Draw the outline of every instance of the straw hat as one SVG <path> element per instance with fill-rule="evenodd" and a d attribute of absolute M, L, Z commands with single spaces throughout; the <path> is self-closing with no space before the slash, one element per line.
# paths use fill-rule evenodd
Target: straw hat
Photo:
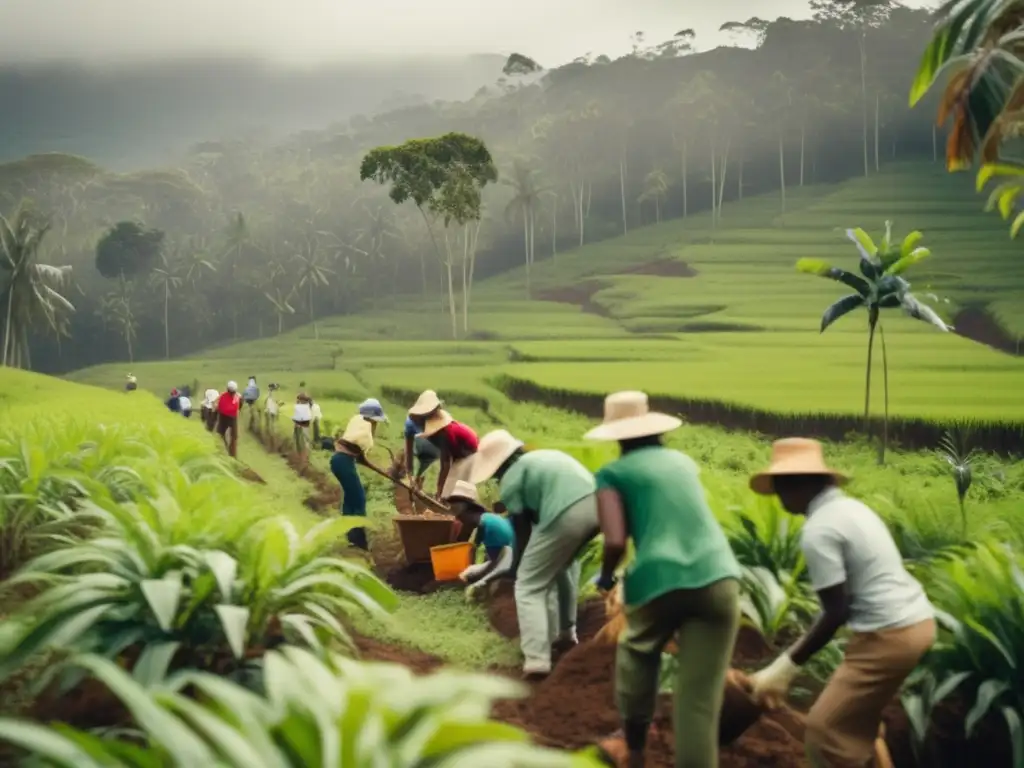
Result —
<path fill-rule="evenodd" d="M 356 415 L 350 419 L 340 439 L 344 442 L 356 447 L 364 453 L 368 452 L 372 448 L 374 443 L 371 423 L 367 421 L 360 415 Z"/>
<path fill-rule="evenodd" d="M 839 485 L 849 480 L 846 476 L 827 466 L 824 460 L 822 446 L 819 441 L 805 438 L 788 438 L 775 441 L 772 446 L 772 454 L 769 467 L 751 478 L 749 485 L 754 492 L 763 495 L 773 495 L 773 477 L 783 475 L 826 475 L 832 477 Z"/>
<path fill-rule="evenodd" d="M 237 391 L 237 383 L 234 381 L 227 381 L 227 390 L 229 393 L 233 393 Z"/>
<path fill-rule="evenodd" d="M 478 492 L 476 486 L 472 483 L 464 480 L 460 480 L 455 483 L 454 488 L 448 498 L 449 501 L 461 500 L 468 501 L 475 503 L 479 502 Z"/>
<path fill-rule="evenodd" d="M 359 414 L 371 421 L 388 423 L 388 419 L 379 400 L 371 398 L 364 401 L 359 405 L 358 410 Z"/>
<path fill-rule="evenodd" d="M 680 427 L 683 421 L 673 416 L 649 411 L 648 397 L 645 393 L 636 391 L 614 393 L 606 397 L 604 407 L 604 421 L 602 425 L 589 431 L 584 437 L 591 440 L 618 441 L 663 434 Z"/>
<path fill-rule="evenodd" d="M 441 408 L 442 402 L 434 390 L 425 390 L 418 398 L 408 412 L 409 416 L 426 416 L 431 414 Z"/>
<path fill-rule="evenodd" d="M 523 442 L 516 439 L 507 430 L 499 429 L 489 433 L 480 440 L 477 453 L 470 474 L 470 482 L 474 484 L 485 482 L 490 479 L 513 454 L 524 446 Z"/>
<path fill-rule="evenodd" d="M 426 419 L 421 433 L 417 436 L 425 438 L 432 437 L 452 423 L 454 420 L 450 413 L 442 409 L 435 414 Z"/>

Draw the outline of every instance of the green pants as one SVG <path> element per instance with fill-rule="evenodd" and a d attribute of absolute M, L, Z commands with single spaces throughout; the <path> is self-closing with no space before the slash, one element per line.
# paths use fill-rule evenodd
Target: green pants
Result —
<path fill-rule="evenodd" d="M 627 627 L 619 641 L 616 660 L 616 701 L 624 722 L 650 723 L 654 715 L 658 692 L 661 655 L 668 642 L 675 637 L 679 650 L 673 700 L 676 768 L 717 768 L 719 722 L 726 677 L 739 624 L 739 583 L 733 579 L 725 579 L 699 589 L 671 591 L 646 604 L 626 607 Z"/>

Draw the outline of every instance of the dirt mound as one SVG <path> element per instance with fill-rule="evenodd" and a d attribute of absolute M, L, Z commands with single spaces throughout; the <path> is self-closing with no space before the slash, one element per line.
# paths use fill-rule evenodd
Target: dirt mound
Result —
<path fill-rule="evenodd" d="M 405 666 L 418 674 L 425 674 L 435 671 L 444 665 L 443 659 L 412 649 L 390 645 L 373 639 L 357 635 L 354 639 L 361 660 L 395 663 Z"/>
<path fill-rule="evenodd" d="M 622 274 L 633 274 L 669 277 L 692 278 L 698 275 L 697 271 L 685 262 L 669 258 L 650 262 L 622 271 Z"/>
<path fill-rule="evenodd" d="M 490 622 L 495 631 L 507 638 L 514 639 L 520 637 L 514 595 L 514 582 L 510 580 L 500 580 L 490 598 L 488 605 L 488 613 Z M 586 601 L 580 606 L 577 621 L 577 634 L 581 642 L 591 639 L 605 623 L 605 607 L 600 599 Z"/>

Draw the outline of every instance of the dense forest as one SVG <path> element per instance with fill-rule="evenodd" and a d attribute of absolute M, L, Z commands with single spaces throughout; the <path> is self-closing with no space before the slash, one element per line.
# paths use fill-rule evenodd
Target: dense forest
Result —
<path fill-rule="evenodd" d="M 14 277 L 3 283 L 4 361 L 54 373 L 113 359 L 146 359 L 181 355 L 211 344 L 270 335 L 325 315 L 360 311 L 379 297 L 444 291 L 444 269 L 415 205 L 394 205 L 385 186 L 360 181 L 360 160 L 375 147 L 458 131 L 483 139 L 494 158 L 501 178 L 483 190 L 484 218 L 452 232 L 479 278 L 664 219 L 712 210 L 742 196 L 876 173 L 887 163 L 915 159 L 942 162 L 944 133 L 934 127 L 935 103 L 908 108 L 907 91 L 932 26 L 928 14 L 884 0 L 813 0 L 814 20 L 740 20 L 727 26 L 744 45 L 700 52 L 700 40 L 688 29 L 663 42 L 632 34 L 633 52 L 619 59 L 589 55 L 557 69 L 540 70 L 524 51 L 509 58 L 506 75 L 465 101 L 421 103 L 352 118 L 343 126 L 297 134 L 277 144 L 228 137 L 195 144 L 177 167 L 117 175 L 81 157 L 58 154 L 35 155 L 0 166 L 0 209 L 8 222 L 1 233 L 28 262 L 72 269 L 22 270 L 23 296 Z"/>

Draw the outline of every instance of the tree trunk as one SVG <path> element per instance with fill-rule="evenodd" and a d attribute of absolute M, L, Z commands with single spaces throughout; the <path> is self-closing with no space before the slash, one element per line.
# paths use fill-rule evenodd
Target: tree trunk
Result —
<path fill-rule="evenodd" d="M 876 174 L 880 168 L 880 151 L 879 147 L 880 137 L 880 94 L 876 92 L 875 104 L 874 127 L 874 161 Z"/>
<path fill-rule="evenodd" d="M 655 204 L 656 212 L 656 223 L 660 223 L 660 201 L 657 195 L 654 200 Z"/>
<path fill-rule="evenodd" d="M 165 282 L 165 293 L 164 314 L 165 348 L 165 359 L 170 360 L 169 339 L 169 287 Z"/>
<path fill-rule="evenodd" d="M 451 321 L 452 339 L 458 339 L 457 312 L 454 294 L 453 273 L 453 256 L 448 231 L 446 227 L 445 232 L 445 239 L 447 258 L 445 261 L 447 279 L 449 312 Z"/>
<path fill-rule="evenodd" d="M 314 336 L 315 340 L 319 340 L 318 329 L 315 317 L 313 294 L 313 284 L 311 279 L 308 284 L 308 295 L 310 318 L 314 331 Z"/>
<path fill-rule="evenodd" d="M 870 402 L 873 347 L 874 338 L 878 320 L 878 309 L 871 309 L 869 312 L 869 337 L 867 354 L 866 369 L 865 403 L 864 408 L 864 430 L 866 435 L 870 436 Z"/>
<path fill-rule="evenodd" d="M 805 124 L 801 122 L 800 141 L 800 151 L 799 174 L 799 186 L 803 188 L 805 177 L 804 171 L 805 169 Z"/>
<path fill-rule="evenodd" d="M 683 203 L 683 217 L 686 218 L 688 214 L 688 193 L 687 178 L 688 174 L 687 165 L 687 150 L 686 143 L 684 140 L 682 154 L 682 181 Z"/>
<path fill-rule="evenodd" d="M 743 179 L 744 163 L 742 157 L 740 158 L 738 170 L 737 193 L 738 193 L 737 197 L 738 201 L 743 199 Z"/>
<path fill-rule="evenodd" d="M 531 268 L 530 247 L 528 209 L 524 208 L 523 211 L 524 237 L 525 266 L 526 272 L 526 295 L 527 299 L 531 299 Z"/>
<path fill-rule="evenodd" d="M 133 349 L 133 345 L 132 345 L 130 328 L 126 328 L 125 336 L 128 352 L 129 358 L 129 362 L 132 363 L 134 362 Z"/>
<path fill-rule="evenodd" d="M 786 189 L 785 166 L 784 139 L 781 130 L 779 136 L 779 162 L 780 184 L 781 209 L 784 214 L 786 210 Z"/>
<path fill-rule="evenodd" d="M 717 226 L 717 162 L 716 151 L 714 142 L 712 140 L 711 151 L 711 173 L 712 227 Z"/>
<path fill-rule="evenodd" d="M 859 40 L 861 86 L 862 84 L 862 126 L 863 150 L 864 175 L 869 176 L 868 147 L 868 127 L 867 104 L 866 73 L 867 54 L 866 53 L 866 31 L 862 28 Z"/>
<path fill-rule="evenodd" d="M 14 283 L 12 278 L 12 282 L 7 294 L 7 304 L 2 365 L 7 366 L 9 361 L 11 346 L 11 330 L 13 307 L 13 301 Z"/>
<path fill-rule="evenodd" d="M 728 161 L 731 141 L 727 141 L 722 155 L 721 166 L 721 170 L 718 193 L 718 216 L 720 221 L 724 195 L 725 183 L 727 175 Z"/>
<path fill-rule="evenodd" d="M 884 464 L 887 449 L 888 439 L 889 403 L 889 390 L 888 377 L 887 352 L 883 325 L 879 323 L 878 328 L 881 345 L 883 361 L 884 403 L 883 432 L 879 456 L 879 465 Z"/>
<path fill-rule="evenodd" d="M 283 332 L 283 314 L 278 311 L 278 335 L 281 335 Z"/>
<path fill-rule="evenodd" d="M 552 261 L 554 262 L 557 256 L 557 235 L 558 213 L 558 198 L 556 194 L 552 194 L 553 205 L 552 206 Z"/>
<path fill-rule="evenodd" d="M 626 165 L 625 150 L 623 149 L 620 159 L 619 165 L 620 175 L 620 190 L 623 230 L 623 235 L 628 234 L 627 210 L 626 197 Z"/>
<path fill-rule="evenodd" d="M 468 226 L 464 232 L 463 237 L 464 241 L 463 246 L 464 253 L 461 267 L 462 285 L 462 308 L 463 334 L 468 336 L 468 309 L 470 297 L 468 278 L 469 242 Z"/>

